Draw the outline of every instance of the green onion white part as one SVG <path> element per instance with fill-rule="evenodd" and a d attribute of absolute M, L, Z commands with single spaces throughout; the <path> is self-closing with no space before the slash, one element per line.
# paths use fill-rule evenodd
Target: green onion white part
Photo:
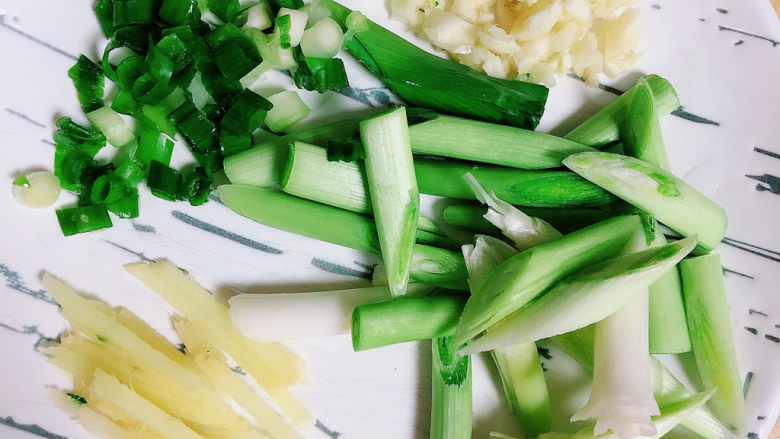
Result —
<path fill-rule="evenodd" d="M 700 377 L 705 388 L 717 390 L 708 405 L 721 422 L 736 435 L 743 437 L 747 434 L 747 422 L 745 405 L 725 288 L 723 280 L 721 260 L 718 253 L 682 260 L 680 268 L 683 290 L 683 295 L 693 351 Z"/>
<path fill-rule="evenodd" d="M 538 218 L 532 218 L 510 204 L 498 198 L 494 193 L 488 194 L 470 172 L 463 177 L 475 193 L 476 199 L 488 206 L 488 211 L 483 217 L 497 227 L 502 233 L 514 243 L 517 250 L 522 251 L 542 243 L 560 238 L 562 234 L 545 221 Z"/>
<path fill-rule="evenodd" d="M 721 207 L 669 172 L 651 164 L 631 157 L 601 152 L 586 152 L 572 155 L 563 160 L 565 166 L 631 204 L 647 212 L 656 219 L 684 236 L 697 235 L 701 249 L 708 251 L 718 245 L 725 234 L 727 223 L 725 211 Z"/>
<path fill-rule="evenodd" d="M 35 171 L 19 176 L 13 181 L 12 190 L 13 196 L 17 202 L 25 206 L 38 209 L 49 207 L 57 201 L 61 192 L 60 179 L 50 172 L 46 171 Z"/>
<path fill-rule="evenodd" d="M 649 318 L 650 353 L 678 353 L 689 352 L 691 348 L 689 333 L 683 304 L 681 284 L 679 270 L 675 267 L 653 284 L 649 290 L 650 295 L 649 304 L 650 309 Z M 656 221 L 652 220 L 654 224 L 654 236 L 651 246 L 659 246 L 668 243 L 661 228 Z"/>
<path fill-rule="evenodd" d="M 321 58 L 331 58 L 335 56 L 341 48 L 344 38 L 341 27 L 331 18 L 324 18 L 305 30 L 300 44 L 302 52 L 306 57 Z"/>
<path fill-rule="evenodd" d="M 465 343 L 510 314 L 522 308 L 562 278 L 586 266 L 618 255 L 628 241 L 641 226 L 638 216 L 631 215 L 612 218 L 564 236 L 560 239 L 531 248 L 509 259 L 491 272 L 483 284 L 478 287 L 468 302 L 462 315 L 454 338 L 458 345 Z"/>
<path fill-rule="evenodd" d="M 356 10 L 349 13 L 346 18 L 345 22 L 347 30 L 344 36 L 344 41 L 349 42 L 353 36 L 357 33 L 367 31 L 369 30 L 369 23 L 367 18 L 364 14 Z"/>
<path fill-rule="evenodd" d="M 127 124 L 117 112 L 108 107 L 103 107 L 86 114 L 86 117 L 93 126 L 102 132 L 108 142 L 115 147 L 119 148 L 132 142 L 136 139 L 133 132 Z"/>
<path fill-rule="evenodd" d="M 288 146 L 280 142 L 267 142 L 261 147 L 248 150 L 227 157 L 224 162 L 224 170 L 228 178 L 232 183 L 266 187 L 279 183 L 280 175 L 285 167 L 285 160 L 288 154 Z"/>
<path fill-rule="evenodd" d="M 244 11 L 246 15 L 246 22 L 241 28 L 245 30 L 250 29 L 257 29 L 262 30 L 270 28 L 272 26 L 273 22 L 268 4 L 263 2 L 251 6 Z"/>
<path fill-rule="evenodd" d="M 506 402 L 520 423 L 527 437 L 534 437 L 551 429 L 551 404 L 543 371 L 535 342 L 529 342 L 492 350 L 491 354 L 499 372 Z M 507 259 L 517 253 L 512 247 L 499 239 L 478 234 L 475 245 L 464 245 L 462 249 L 469 274 L 469 283 L 478 285 L 493 270 Z"/>
<path fill-rule="evenodd" d="M 639 436 L 650 436 L 657 433 L 650 416 L 659 415 L 658 406 L 653 396 L 650 372 L 648 321 L 649 305 L 649 287 L 639 288 L 626 303 L 615 312 L 595 324 L 594 347 L 594 379 L 589 399 L 584 407 L 580 408 L 572 417 L 572 421 L 596 418 L 594 434 L 598 435 L 611 431 L 622 439 L 627 439 Z M 653 232 L 643 223 L 643 230 L 627 245 L 625 253 L 648 249 L 647 234 Z"/>
<path fill-rule="evenodd" d="M 359 127 L 365 153 L 365 170 L 384 263 L 387 270 L 390 289 L 394 296 L 404 295 L 408 281 L 419 213 L 420 202 L 409 139 L 405 108 L 401 107 L 362 121 Z"/>
<path fill-rule="evenodd" d="M 240 294 L 229 299 L 229 311 L 233 324 L 239 332 L 248 337 L 261 342 L 280 342 L 293 339 L 344 334 L 349 333 L 352 313 L 357 306 L 390 300 L 392 297 L 387 287 L 369 287 L 365 288 L 298 293 L 258 294 Z M 428 292 L 435 287 L 425 286 Z"/>
<path fill-rule="evenodd" d="M 310 109 L 303 101 L 296 91 L 286 90 L 273 95 L 267 98 L 273 105 L 266 115 L 264 122 L 269 129 L 274 132 L 286 131 L 286 130 L 305 118 L 310 113 Z"/>
<path fill-rule="evenodd" d="M 626 117 L 621 127 L 621 136 L 624 152 L 628 155 L 640 159 L 667 170 L 671 170 L 660 127 L 660 122 L 654 100 L 653 92 L 646 78 L 640 78 L 630 92 L 630 99 L 627 106 Z"/>
<path fill-rule="evenodd" d="M 627 303 L 632 297 L 651 284 L 689 253 L 696 245 L 695 236 L 668 245 L 610 259 L 590 266 L 560 281 L 537 300 L 492 327 L 483 335 L 477 338 L 460 350 L 466 355 L 524 342 L 537 340 L 572 331 L 596 322 L 610 315 Z"/>
<path fill-rule="evenodd" d="M 279 9 L 277 17 L 288 15 L 290 16 L 291 22 L 289 33 L 290 37 L 290 46 L 295 47 L 300 44 L 304 34 L 309 17 L 307 11 L 285 8 L 284 7 Z"/>
<path fill-rule="evenodd" d="M 432 339 L 432 389 L 430 439 L 470 439 L 472 435 L 472 363 L 469 357 L 459 357 L 451 336 Z"/>

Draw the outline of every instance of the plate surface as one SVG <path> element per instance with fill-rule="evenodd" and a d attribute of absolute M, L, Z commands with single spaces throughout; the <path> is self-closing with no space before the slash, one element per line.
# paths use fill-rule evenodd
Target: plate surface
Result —
<path fill-rule="evenodd" d="M 67 376 L 47 363 L 41 348 L 67 327 L 51 300 L 40 290 L 39 277 L 44 269 L 115 306 L 126 306 L 172 338 L 169 307 L 124 272 L 122 263 L 167 257 L 220 295 L 244 291 L 297 291 L 366 285 L 367 267 L 377 260 L 355 251 L 262 227 L 234 214 L 216 201 L 195 209 L 184 203 L 172 204 L 141 193 L 141 217 L 132 221 L 116 221 L 113 229 L 67 238 L 61 236 L 53 210 L 33 211 L 13 202 L 10 183 L 22 171 L 52 167 L 53 149 L 50 140 L 57 115 L 80 115 L 75 93 L 66 72 L 80 52 L 96 58 L 104 43 L 88 0 L 46 1 L 3 0 L 0 4 L 0 46 L 3 56 L 0 78 L 0 326 L 0 438 L 90 438 L 88 434 L 46 400 L 44 386 L 67 387 Z M 662 122 L 673 170 L 726 208 L 730 224 L 725 242 L 717 249 L 722 255 L 741 372 L 745 382 L 751 437 L 766 438 L 780 408 L 780 154 L 780 47 L 780 27 L 768 1 L 762 0 L 642 1 L 644 57 L 635 69 L 602 89 L 591 89 L 565 76 L 552 91 L 541 129 L 562 134 L 629 87 L 640 73 L 657 73 L 669 79 L 678 91 L 686 111 Z M 290 343 L 306 363 L 312 385 L 296 391 L 321 422 L 304 435 L 313 438 L 423 438 L 427 436 L 430 392 L 430 344 L 414 343 L 352 354 L 348 336 Z M 347 61 L 352 89 L 345 93 L 306 97 L 319 120 L 389 102 L 392 96 L 354 62 Z M 517 435 L 518 428 L 502 401 L 496 375 L 479 356 L 474 376 L 475 438 L 485 438 L 491 430 Z M 544 345 L 556 423 L 562 424 L 587 394 L 590 383 L 582 372 L 561 352 Z M 402 25 L 388 21 L 383 2 L 353 0 L 344 3 L 364 9 L 369 17 L 408 37 Z M 690 356 L 663 359 L 683 375 L 692 365 Z M 56 206 L 72 204 L 75 197 L 63 193 Z M 181 164 L 189 158 L 179 151 L 174 159 Z M 281 75 L 277 87 L 290 86 Z M 282 251 L 272 253 L 260 243 Z"/>

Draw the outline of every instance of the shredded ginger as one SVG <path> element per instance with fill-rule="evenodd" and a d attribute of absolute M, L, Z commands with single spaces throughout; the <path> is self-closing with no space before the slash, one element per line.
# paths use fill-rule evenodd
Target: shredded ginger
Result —
<path fill-rule="evenodd" d="M 555 75 L 571 72 L 583 78 L 591 86 L 598 85 L 598 74 L 603 73 L 608 77 L 616 76 L 633 66 L 641 54 L 638 50 L 639 34 L 637 0 L 390 0 L 391 18 L 404 22 L 417 34 L 448 53 L 455 60 L 494 77 L 526 80 L 551 86 L 555 84 Z"/>

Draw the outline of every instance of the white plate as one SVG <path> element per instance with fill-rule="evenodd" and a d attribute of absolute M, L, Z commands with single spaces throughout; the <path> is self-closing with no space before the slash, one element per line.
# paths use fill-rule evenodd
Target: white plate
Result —
<path fill-rule="evenodd" d="M 0 230 L 0 438 L 86 438 L 91 437 L 45 399 L 45 385 L 67 386 L 67 376 L 46 362 L 40 347 L 67 327 L 56 307 L 40 290 L 39 275 L 44 269 L 113 304 L 127 306 L 172 338 L 169 307 L 123 272 L 121 264 L 145 258 L 168 257 L 214 291 L 304 289 L 366 285 L 364 264 L 376 261 L 358 252 L 292 235 L 254 224 L 214 202 L 195 209 L 184 203 L 171 204 L 142 193 L 140 219 L 115 222 L 113 229 L 67 238 L 61 236 L 53 210 L 35 211 L 16 205 L 11 196 L 10 181 L 23 170 L 52 167 L 53 147 L 49 142 L 57 115 L 81 115 L 67 71 L 81 52 L 95 59 L 104 44 L 88 1 L 46 1 L 4 0 L 0 5 L 0 49 L 3 56 L 0 78 Z M 752 378 L 746 386 L 750 433 L 766 438 L 780 407 L 780 228 L 780 86 L 779 26 L 770 4 L 766 0 L 672 1 L 642 2 L 645 56 L 635 70 L 610 84 L 621 90 L 629 86 L 640 72 L 657 73 L 669 79 L 677 89 L 684 107 L 698 122 L 670 115 L 662 123 L 673 169 L 725 207 L 729 215 L 728 241 L 717 249 L 723 257 L 741 373 Z M 426 437 L 429 422 L 430 354 L 428 343 L 408 344 L 352 354 L 348 337 L 291 343 L 305 361 L 313 384 L 296 392 L 333 436 L 345 439 Z M 574 79 L 564 78 L 551 92 L 541 129 L 562 133 L 615 97 L 610 90 L 589 89 Z M 485 438 L 491 429 L 515 435 L 519 429 L 501 400 L 495 375 L 479 357 L 474 371 L 475 438 Z M 581 399 L 588 391 L 588 381 L 563 353 L 550 348 L 551 359 L 545 359 L 557 422 L 563 422 L 576 407 L 558 395 L 575 390 Z M 377 82 L 352 62 L 348 62 L 351 82 L 357 93 L 375 105 L 387 98 Z M 310 100 L 324 117 L 333 117 L 339 108 L 359 110 L 362 104 L 336 93 Z M 383 1 L 352 1 L 345 3 L 365 9 L 368 16 L 401 33 L 404 26 L 387 20 Z M 329 273 L 322 261 L 338 264 L 353 276 Z M 195 228 L 189 218 L 198 224 L 216 226 L 234 235 Z M 262 252 L 256 242 L 282 250 L 282 255 Z M 307 438 L 327 438 L 321 428 L 306 431 Z M 58 207 L 73 203 L 73 196 L 62 195 Z"/>

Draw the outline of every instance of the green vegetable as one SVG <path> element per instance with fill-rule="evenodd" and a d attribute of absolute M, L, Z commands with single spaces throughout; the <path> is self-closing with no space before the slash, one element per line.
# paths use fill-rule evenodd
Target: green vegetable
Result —
<path fill-rule="evenodd" d="M 309 90 L 315 90 L 322 93 L 328 90 L 340 90 L 348 86 L 348 81 L 345 68 L 342 60 L 337 58 L 317 58 L 304 56 L 299 48 L 293 52 L 297 63 L 297 67 L 293 72 L 293 78 L 297 87 Z"/>
<path fill-rule="evenodd" d="M 224 171 L 231 183 L 265 187 L 271 186 L 280 182 L 280 174 L 284 171 L 289 148 L 286 144 L 280 142 L 272 141 L 259 146 L 227 157 L 224 161 Z"/>
<path fill-rule="evenodd" d="M 94 157 L 106 144 L 106 139 L 100 131 L 82 126 L 77 124 L 69 117 L 60 117 L 56 123 L 57 129 L 53 136 L 54 144 L 73 148 L 82 152 L 90 157 Z"/>
<path fill-rule="evenodd" d="M 462 176 L 470 172 L 487 192 L 494 192 L 497 197 L 511 204 L 523 206 L 546 207 L 586 207 L 602 205 L 615 200 L 611 194 L 571 172 L 552 170 L 524 170 L 493 166 L 477 166 L 464 162 L 426 158 L 418 158 L 415 162 L 415 172 L 421 193 L 460 199 L 472 200 L 477 198 Z"/>
<path fill-rule="evenodd" d="M 550 399 L 542 367 L 535 343 L 529 342 L 492 350 L 491 355 L 498 368 L 503 386 L 504 396 L 512 412 L 521 424 L 526 437 L 535 437 L 551 430 L 551 412 Z"/>
<path fill-rule="evenodd" d="M 400 296 L 405 294 L 408 281 L 420 206 L 420 202 L 409 139 L 405 108 L 401 107 L 362 121 L 359 126 L 365 154 L 365 171 L 380 243 L 382 257 L 386 268 L 391 293 L 395 296 Z"/>
<path fill-rule="evenodd" d="M 548 89 L 542 86 L 515 80 L 505 80 L 493 78 L 458 63 L 428 53 L 371 21 L 367 19 L 367 29 L 354 34 L 345 44 L 345 49 L 359 60 L 400 98 L 410 104 L 456 115 L 533 129 L 540 120 L 547 97 Z M 322 4 L 326 6 L 343 29 L 347 28 L 347 18 L 353 11 L 331 0 L 323 0 Z"/>
<path fill-rule="evenodd" d="M 110 144 L 117 148 L 127 145 L 136 140 L 135 136 L 130 128 L 117 112 L 108 107 L 101 107 L 86 114 L 86 116 L 92 125 L 102 133 Z"/>
<path fill-rule="evenodd" d="M 419 340 L 424 340 L 453 334 L 457 323 L 458 317 L 465 303 L 465 298 L 461 296 L 444 296 L 413 298 L 401 298 L 397 300 L 358 306 L 354 309 L 352 316 L 352 343 L 354 351 L 360 351 L 400 343 Z"/>
<path fill-rule="evenodd" d="M 717 253 L 683 260 L 680 266 L 685 307 L 692 347 L 700 377 L 705 388 L 716 389 L 714 396 L 709 402 L 709 406 L 721 422 L 730 430 L 740 437 L 747 433 L 747 422 L 744 399 L 735 348 L 720 258 Z"/>
<path fill-rule="evenodd" d="M 246 88 L 238 95 L 233 103 L 225 113 L 220 122 L 220 141 L 222 149 L 225 155 L 231 155 L 251 147 L 251 135 L 262 123 L 266 118 L 267 114 L 272 108 L 273 104 L 268 100 Z"/>
<path fill-rule="evenodd" d="M 522 211 L 532 217 L 541 218 L 563 233 L 568 233 L 585 227 L 615 216 L 615 213 L 606 210 L 579 208 L 556 208 L 522 207 Z M 494 235 L 500 233 L 499 229 L 484 218 L 488 208 L 480 205 L 453 204 L 446 207 L 443 211 L 442 215 L 447 224 L 476 233 Z"/>
<path fill-rule="evenodd" d="M 236 212 L 264 225 L 309 237 L 379 255 L 381 251 L 376 227 L 372 218 L 333 207 L 257 187 L 242 185 L 223 185 L 217 188 L 217 194 L 223 203 Z M 455 289 L 466 289 L 466 271 L 462 256 L 452 251 L 423 245 L 414 245 L 412 254 L 410 280 Z"/>
<path fill-rule="evenodd" d="M 103 107 L 104 75 L 102 69 L 85 56 L 81 55 L 75 65 L 68 70 L 68 75 L 72 80 L 76 89 L 79 101 L 84 112 L 87 113 Z"/>
<path fill-rule="evenodd" d="M 106 208 L 101 206 L 86 206 L 84 207 L 77 207 L 58 209 L 56 215 L 62 231 L 65 236 L 69 236 L 73 235 L 111 227 L 112 223 L 108 215 Z"/>
<path fill-rule="evenodd" d="M 268 97 L 273 106 L 269 111 L 265 119 L 265 124 L 271 132 L 276 132 L 286 131 L 311 113 L 309 108 L 295 91 L 287 90 Z"/>
<path fill-rule="evenodd" d="M 476 287 L 462 314 L 455 336 L 455 342 L 459 345 L 468 341 L 512 313 L 523 307 L 564 277 L 591 264 L 616 256 L 639 229 L 640 223 L 638 216 L 619 216 L 601 222 L 553 241 L 529 249 L 509 259 L 492 271 L 485 281 Z"/>
<path fill-rule="evenodd" d="M 606 145 L 619 139 L 619 130 L 626 117 L 628 105 L 633 96 L 630 89 L 563 137 L 574 142 L 595 147 Z M 659 117 L 670 113 L 680 107 L 679 99 L 671 84 L 665 79 L 656 75 L 649 75 L 644 78 L 653 91 L 655 112 Z"/>
<path fill-rule="evenodd" d="M 169 167 L 164 164 L 157 161 L 152 161 L 150 165 L 149 171 L 146 183 L 153 195 L 164 200 L 173 201 L 181 199 L 182 176 L 178 171 Z"/>
<path fill-rule="evenodd" d="M 430 439 L 470 439 L 472 434 L 472 367 L 470 357 L 460 357 L 450 335 L 432 340 L 432 378 L 431 422 Z"/>
<path fill-rule="evenodd" d="M 196 167 L 183 181 L 181 191 L 181 197 L 189 201 L 191 205 L 195 206 L 203 204 L 207 201 L 214 179 L 206 173 L 204 169 L 200 167 Z"/>
<path fill-rule="evenodd" d="M 691 351 L 691 346 L 683 304 L 680 277 L 677 266 L 650 286 L 649 305 L 649 328 L 650 342 L 649 349 L 651 353 L 681 353 Z M 667 242 L 660 227 L 655 227 L 655 236 L 650 246 L 658 246 L 666 244 Z"/>
<path fill-rule="evenodd" d="M 587 179 L 635 206 L 646 211 L 659 221 L 685 236 L 698 235 L 700 249 L 708 251 L 717 246 L 725 234 L 726 226 L 726 213 L 721 207 L 666 170 L 634 158 L 601 152 L 586 152 L 572 155 L 563 160 L 566 166 Z"/>
<path fill-rule="evenodd" d="M 579 152 L 591 151 L 591 148 L 556 136 L 515 127 L 484 122 L 432 113 L 429 120 L 410 125 L 409 132 L 413 153 L 449 157 L 525 169 L 540 169 L 560 167 L 563 159 L 569 155 Z"/>
<path fill-rule="evenodd" d="M 467 355 L 514 344 L 536 340 L 575 330 L 601 320 L 613 313 L 675 265 L 696 246 L 695 238 L 691 237 L 674 243 L 606 260 L 587 267 L 561 280 L 538 299 L 489 329 L 485 334 L 477 338 L 461 349 Z M 503 264 L 490 274 L 502 271 Z M 565 237 L 548 244 L 560 243 Z M 480 288 L 484 288 L 490 281 L 486 281 Z"/>
<path fill-rule="evenodd" d="M 144 165 L 148 167 L 152 161 L 156 161 L 165 165 L 169 165 L 172 155 L 174 147 L 174 143 L 172 139 L 165 134 L 155 129 L 142 129 L 139 138 L 137 147 L 131 155 Z"/>
<path fill-rule="evenodd" d="M 116 215 L 117 217 L 125 219 L 138 217 L 139 213 L 138 200 L 138 191 L 133 188 L 125 188 L 120 198 L 112 203 L 105 205 L 106 209 Z"/>

